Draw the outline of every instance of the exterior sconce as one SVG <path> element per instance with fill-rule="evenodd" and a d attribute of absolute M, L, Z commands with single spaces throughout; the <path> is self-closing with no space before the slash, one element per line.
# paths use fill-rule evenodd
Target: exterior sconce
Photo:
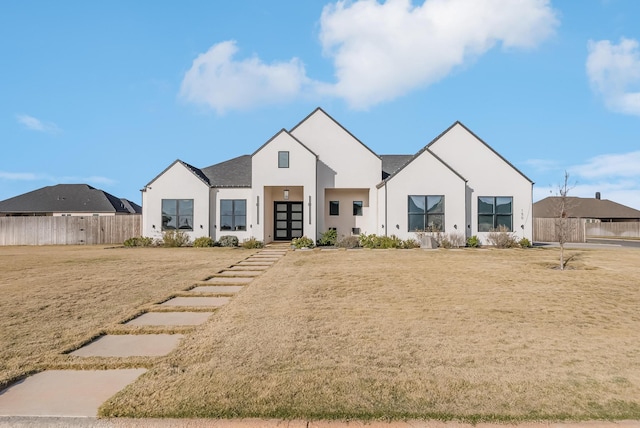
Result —
<path fill-rule="evenodd" d="M 467 228 L 470 229 L 471 227 L 470 223 L 468 226 L 467 224 Z"/>
<path fill-rule="evenodd" d="M 203 225 L 200 225 L 200 229 L 203 229 Z"/>
<path fill-rule="evenodd" d="M 453 228 L 454 226 L 454 229 L 458 230 L 457 229 L 457 224 L 454 224 Z"/>
<path fill-rule="evenodd" d="M 284 200 L 288 200 L 289 198 L 289 190 L 287 189 L 285 189 L 283 193 Z"/>
<path fill-rule="evenodd" d="M 396 224 L 396 229 L 400 229 L 399 224 Z"/>
<path fill-rule="evenodd" d="M 155 229 L 156 228 L 155 223 L 153 226 L 152 224 L 152 229 Z"/>
<path fill-rule="evenodd" d="M 383 230 L 385 226 L 383 225 L 385 224 L 381 225 L 381 227 Z"/>
<path fill-rule="evenodd" d="M 522 227 L 520 228 L 524 230 L 524 225 L 519 226 Z"/>

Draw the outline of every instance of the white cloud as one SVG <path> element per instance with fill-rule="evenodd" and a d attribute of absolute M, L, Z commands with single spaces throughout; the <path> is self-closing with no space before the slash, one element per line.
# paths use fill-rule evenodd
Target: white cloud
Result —
<path fill-rule="evenodd" d="M 430 85 L 446 76 L 456 67 L 483 54 L 499 42 L 506 48 L 532 48 L 552 34 L 559 23 L 548 0 L 429 0 L 418 6 L 413 6 L 409 0 L 389 0 L 381 4 L 374 0 L 365 0 L 356 2 L 340 1 L 325 7 L 322 14 L 320 37 L 325 54 L 333 59 L 337 80 L 336 84 L 325 87 L 326 91 L 345 98 L 351 107 L 362 109 L 401 96 L 416 88 Z"/>
<path fill-rule="evenodd" d="M 224 41 L 213 46 L 205 53 L 199 55 L 193 62 L 192 66 L 186 73 L 181 85 L 180 96 L 190 102 L 206 104 L 220 113 L 230 109 L 244 109 L 259 105 L 272 104 L 292 99 L 300 94 L 306 84 L 310 83 L 305 74 L 304 66 L 296 57 L 287 62 L 278 62 L 271 64 L 266 64 L 255 56 L 242 60 L 233 59 L 238 50 L 235 41 Z"/>
<path fill-rule="evenodd" d="M 573 174 L 590 179 L 598 178 L 617 177 L 635 177 L 640 178 L 640 151 L 618 154 L 606 154 L 597 156 L 590 159 L 584 164 L 571 167 L 569 171 Z"/>
<path fill-rule="evenodd" d="M 28 129 L 36 131 L 55 134 L 61 132 L 61 130 L 55 123 L 49 122 L 44 122 L 30 115 L 21 114 L 16 116 L 16 120 Z"/>
<path fill-rule="evenodd" d="M 74 176 L 55 176 L 47 174 L 42 174 L 27 172 L 14 172 L 0 171 L 0 180 L 17 181 L 44 181 L 58 184 L 63 183 L 87 183 L 99 185 L 112 185 L 117 183 L 117 181 L 107 177 L 99 176 L 88 176 L 84 177 Z"/>
<path fill-rule="evenodd" d="M 612 44 L 609 40 L 593 41 L 588 42 L 588 55 L 586 63 L 586 71 L 593 90 L 601 96 L 609 109 L 616 112 L 633 115 L 640 115 L 640 46 L 637 40 L 622 38 L 619 44 Z"/>
<path fill-rule="evenodd" d="M 32 173 L 15 173 L 3 171 L 0 171 L 0 179 L 6 180 L 17 181 L 30 181 L 37 180 L 41 177 L 36 174 Z"/>

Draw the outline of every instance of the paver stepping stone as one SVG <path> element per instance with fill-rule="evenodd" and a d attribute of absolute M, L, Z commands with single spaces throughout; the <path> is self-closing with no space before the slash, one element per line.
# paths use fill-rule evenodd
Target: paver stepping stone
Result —
<path fill-rule="evenodd" d="M 141 335 L 106 335 L 71 353 L 71 355 L 86 357 L 94 356 L 103 357 L 155 356 L 162 356 L 167 354 L 175 348 L 183 337 L 183 334 L 143 334 Z"/>
<path fill-rule="evenodd" d="M 125 323 L 125 325 L 142 326 L 171 326 L 198 325 L 203 323 L 208 319 L 211 314 L 210 312 L 147 312 Z"/>
<path fill-rule="evenodd" d="M 0 394 L 0 416 L 49 416 L 78 417 L 96 417 L 98 409 L 104 402 L 144 373 L 146 369 L 134 369 L 102 370 L 50 370 L 35 374 L 11 386 Z"/>
<path fill-rule="evenodd" d="M 271 266 L 276 262 L 272 261 L 256 261 L 248 259 L 244 261 L 242 261 L 237 263 L 236 266 Z"/>
<path fill-rule="evenodd" d="M 249 277 L 256 276 L 260 275 L 262 273 L 261 271 L 241 270 L 232 270 L 228 269 L 218 273 L 218 275 L 225 276 Z"/>
<path fill-rule="evenodd" d="M 209 279 L 206 282 L 218 284 L 245 284 L 249 283 L 254 280 L 252 279 L 254 278 L 231 277 L 223 277 L 217 276 Z"/>
<path fill-rule="evenodd" d="M 235 265 L 228 269 L 229 270 L 233 271 L 240 270 L 262 271 L 269 269 L 268 268 L 271 266 L 251 265 Z"/>
<path fill-rule="evenodd" d="M 228 294 L 233 293 L 237 293 L 245 287 L 243 286 L 234 286 L 199 286 L 194 288 L 188 291 L 199 292 L 222 293 Z"/>
<path fill-rule="evenodd" d="M 244 260 L 246 261 L 265 262 L 272 262 L 274 263 L 278 261 L 279 260 L 278 258 L 268 257 L 251 257 L 247 259 Z"/>
<path fill-rule="evenodd" d="M 230 301 L 231 297 L 176 297 L 161 304 L 163 306 L 190 307 L 219 307 L 224 305 Z"/>

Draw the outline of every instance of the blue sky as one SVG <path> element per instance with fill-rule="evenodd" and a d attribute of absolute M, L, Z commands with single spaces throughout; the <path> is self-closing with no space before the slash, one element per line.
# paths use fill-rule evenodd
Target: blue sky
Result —
<path fill-rule="evenodd" d="M 0 201 L 50 184 L 86 183 L 140 203 L 140 189 L 177 158 L 202 168 L 242 154 L 250 154 L 282 128 L 290 129 L 319 105 L 378 154 L 414 154 L 454 122 L 460 120 L 535 182 L 534 200 L 555 194 L 567 170 L 573 187 L 569 195 L 591 197 L 599 190 L 603 197 L 640 209 L 640 4 L 635 0 L 441 0 L 337 1 L 320 0 L 156 1 L 26 1 L 0 3 Z"/>

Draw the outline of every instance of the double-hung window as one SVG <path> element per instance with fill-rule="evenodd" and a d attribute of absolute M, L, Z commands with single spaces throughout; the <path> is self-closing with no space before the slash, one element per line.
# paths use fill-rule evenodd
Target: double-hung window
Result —
<path fill-rule="evenodd" d="M 478 197 L 478 232 L 488 232 L 499 229 L 501 226 L 505 227 L 508 231 L 512 231 L 513 215 L 513 197 L 495 197 Z"/>
<path fill-rule="evenodd" d="M 444 231 L 445 223 L 444 224 L 445 208 L 445 197 L 442 195 L 408 195 L 408 231 L 422 231 L 435 232 Z"/>
<path fill-rule="evenodd" d="M 246 231 L 246 200 L 242 199 L 222 199 L 220 202 L 220 230 Z"/>
<path fill-rule="evenodd" d="M 162 230 L 176 230 L 193 231 L 193 207 L 194 203 L 193 199 L 162 199 Z"/>

